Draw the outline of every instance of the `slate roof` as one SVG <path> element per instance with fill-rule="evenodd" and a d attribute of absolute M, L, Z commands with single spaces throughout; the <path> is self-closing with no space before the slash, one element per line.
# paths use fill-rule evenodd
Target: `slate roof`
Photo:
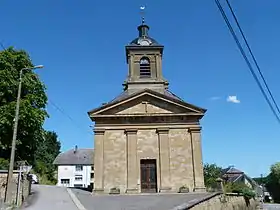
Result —
<path fill-rule="evenodd" d="M 133 94 L 128 94 L 128 91 L 124 91 L 116 97 L 114 99 L 107 103 L 108 104 L 114 103 L 122 100 L 127 98 Z M 176 95 L 169 90 L 165 90 L 164 95 L 172 99 L 180 100 L 180 101 L 184 102 L 181 98 Z M 141 90 L 135 92 L 135 93 L 142 92 L 142 88 Z"/>
<path fill-rule="evenodd" d="M 91 149 L 88 148 L 84 149 L 77 149 L 75 153 L 75 149 L 72 149 L 65 152 L 59 154 L 56 158 L 53 163 L 55 165 L 93 165 L 94 161 L 94 149 Z"/>
<path fill-rule="evenodd" d="M 137 28 L 139 32 L 139 36 L 133 40 L 132 40 L 128 46 L 140 46 L 140 41 L 144 39 L 149 41 L 150 43 L 150 45 L 146 46 L 141 46 L 142 48 L 144 47 L 148 47 L 150 48 L 152 46 L 159 46 L 164 47 L 158 43 L 155 39 L 148 35 L 149 27 L 150 26 L 146 25 L 143 21 L 142 24 L 139 26 Z"/>
<path fill-rule="evenodd" d="M 230 167 L 223 169 L 222 170 L 222 174 L 241 174 L 245 173 L 235 168 L 230 166 Z"/>
<path fill-rule="evenodd" d="M 147 47 L 150 47 L 151 45 L 154 46 L 161 46 L 156 40 L 150 37 L 145 37 L 145 39 L 148 39 L 151 43 L 152 44 Z M 139 46 L 139 39 L 140 41 L 142 37 L 139 37 L 137 38 L 132 41 L 131 41 L 129 45 L 132 46 Z"/>
<path fill-rule="evenodd" d="M 147 92 L 160 96 L 164 96 L 170 100 L 198 109 L 203 113 L 207 111 L 207 110 L 197 106 L 187 103 L 179 97 L 173 93 L 169 90 L 165 90 L 165 91 L 163 94 L 148 88 L 146 89 L 141 89 L 132 93 L 128 93 L 128 91 L 124 91 L 119 95 L 115 98 L 107 103 L 106 103 L 99 107 L 89 111 L 88 114 L 89 114 L 96 111 L 117 103 L 124 100 L 128 99 L 128 98 L 142 93 L 143 92 Z"/>
<path fill-rule="evenodd" d="M 222 170 L 222 177 L 226 178 L 228 182 L 233 182 L 242 181 L 244 178 L 244 172 L 241 171 L 231 166 L 230 167 L 223 169 Z"/>

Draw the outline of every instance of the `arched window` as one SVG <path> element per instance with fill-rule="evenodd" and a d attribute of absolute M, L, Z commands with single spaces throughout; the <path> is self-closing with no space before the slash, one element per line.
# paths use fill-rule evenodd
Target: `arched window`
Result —
<path fill-rule="evenodd" d="M 140 78 L 149 78 L 151 77 L 151 73 L 150 62 L 149 58 L 145 57 L 143 57 L 142 59 L 141 57 L 140 64 Z"/>

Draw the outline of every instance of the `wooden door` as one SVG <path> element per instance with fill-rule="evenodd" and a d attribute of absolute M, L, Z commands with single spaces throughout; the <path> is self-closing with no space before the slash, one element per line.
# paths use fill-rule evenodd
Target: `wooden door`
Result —
<path fill-rule="evenodd" d="M 147 159 L 140 161 L 141 173 L 141 192 L 145 192 L 149 193 L 152 192 L 157 192 L 157 177 L 156 160 L 154 159 L 145 160 Z"/>

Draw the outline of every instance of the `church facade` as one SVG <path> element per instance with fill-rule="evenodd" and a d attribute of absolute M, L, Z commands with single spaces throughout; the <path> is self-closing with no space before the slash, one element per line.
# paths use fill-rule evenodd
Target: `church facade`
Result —
<path fill-rule="evenodd" d="M 148 35 L 149 27 L 143 22 L 138 28 L 139 36 L 125 47 L 128 66 L 128 76 L 123 85 L 124 89 L 122 93 L 111 101 L 95 109 L 88 112 L 91 120 L 95 122 L 94 133 L 94 147 L 95 151 L 94 162 L 94 192 L 108 194 L 113 189 L 119 189 L 121 194 L 128 193 L 151 193 L 178 192 L 181 187 L 186 187 L 191 191 L 205 191 L 204 183 L 201 142 L 201 127 L 199 122 L 207 110 L 188 103 L 184 101 L 169 90 L 167 80 L 163 77 L 162 66 L 163 46 Z"/>

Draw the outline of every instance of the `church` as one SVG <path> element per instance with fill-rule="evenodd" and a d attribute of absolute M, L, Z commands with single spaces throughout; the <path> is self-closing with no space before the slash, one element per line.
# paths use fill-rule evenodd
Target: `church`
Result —
<path fill-rule="evenodd" d="M 111 101 L 99 107 L 88 112 L 89 117 L 95 122 L 94 131 L 94 194 L 108 194 L 117 188 L 120 194 L 153 193 L 177 193 L 182 186 L 191 192 L 196 191 L 200 192 L 205 191 L 202 157 L 200 119 L 204 116 L 206 109 L 187 103 L 170 91 L 168 87 L 169 83 L 163 76 L 162 67 L 162 59 L 164 47 L 149 35 L 149 26 L 142 19 L 142 24 L 138 27 L 139 35 L 125 47 L 128 70 L 128 75 L 123 85 L 123 92 Z"/>

